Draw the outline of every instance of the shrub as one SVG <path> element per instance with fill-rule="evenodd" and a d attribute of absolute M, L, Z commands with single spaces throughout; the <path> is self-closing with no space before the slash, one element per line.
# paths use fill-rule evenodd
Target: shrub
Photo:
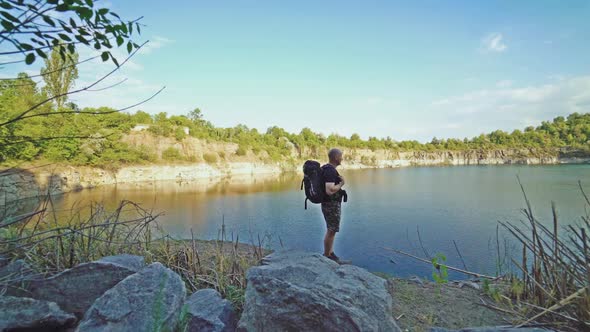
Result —
<path fill-rule="evenodd" d="M 203 159 L 208 163 L 216 163 L 218 160 L 218 154 L 216 153 L 207 153 L 203 154 Z"/>
<path fill-rule="evenodd" d="M 236 151 L 236 155 L 241 156 L 245 156 L 247 153 L 247 148 L 241 145 L 240 145 Z"/>
<path fill-rule="evenodd" d="M 179 127 L 175 129 L 175 136 L 176 140 L 180 141 L 187 137 L 186 133 L 185 133 L 183 128 Z"/>
<path fill-rule="evenodd" d="M 167 160 L 173 161 L 174 160 L 181 160 L 182 158 L 182 156 L 179 150 L 173 147 L 169 147 L 162 152 L 162 159 Z"/>

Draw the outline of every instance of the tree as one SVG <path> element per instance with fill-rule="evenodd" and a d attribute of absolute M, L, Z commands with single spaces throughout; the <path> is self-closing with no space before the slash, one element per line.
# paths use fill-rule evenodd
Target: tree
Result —
<path fill-rule="evenodd" d="M 188 117 L 196 124 L 201 122 L 203 117 L 203 115 L 200 109 L 198 108 L 193 109 L 195 110 L 190 111 Z"/>
<path fill-rule="evenodd" d="M 63 58 L 61 56 L 58 48 L 54 48 L 49 58 L 45 59 L 45 67 L 41 69 L 41 74 L 46 84 L 44 89 L 51 98 L 52 96 L 58 109 L 61 109 L 64 105 L 67 99 L 67 94 L 74 85 L 75 81 L 78 77 L 78 70 L 76 65 L 79 57 L 77 53 L 70 54 Z"/>

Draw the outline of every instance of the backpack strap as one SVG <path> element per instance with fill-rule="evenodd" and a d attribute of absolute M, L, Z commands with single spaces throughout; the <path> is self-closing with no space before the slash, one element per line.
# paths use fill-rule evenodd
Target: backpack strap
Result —
<path fill-rule="evenodd" d="M 306 198 L 304 203 L 305 209 L 306 211 L 307 209 L 307 204 L 308 198 Z"/>
<path fill-rule="evenodd" d="M 301 181 L 301 186 L 300 190 L 303 190 L 304 186 L 304 180 Z"/>

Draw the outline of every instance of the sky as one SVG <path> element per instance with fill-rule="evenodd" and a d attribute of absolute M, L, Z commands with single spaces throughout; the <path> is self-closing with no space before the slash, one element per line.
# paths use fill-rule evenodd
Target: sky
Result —
<path fill-rule="evenodd" d="M 126 79 L 118 88 L 75 95 L 72 100 L 82 107 L 106 106 L 119 108 L 139 102 L 165 85 L 165 90 L 154 99 L 138 108 L 152 114 L 166 112 L 170 115 L 186 114 L 197 106 L 214 125 L 227 127 L 242 124 L 264 131 L 274 124 L 296 133 L 305 127 L 326 134 L 390 137 L 397 140 L 471 137 L 498 129 L 511 131 L 575 112 L 590 113 L 590 0 L 554 1 L 536 0 L 524 1 L 275 1 L 179 1 L 98 1 L 129 20 L 142 16 L 144 26 L 137 42 L 149 40 L 148 44 L 115 75 L 104 82 L 104 86 Z M 91 62 L 80 65 L 77 87 L 82 87 L 111 69 L 112 65 Z M 9 69 L 0 69 L 0 76 L 15 75 Z M 80 59 L 91 56 L 91 50 L 81 50 Z M 23 69 L 37 74 L 39 64 Z M 115 53 L 119 59 L 125 58 L 125 51 Z"/>

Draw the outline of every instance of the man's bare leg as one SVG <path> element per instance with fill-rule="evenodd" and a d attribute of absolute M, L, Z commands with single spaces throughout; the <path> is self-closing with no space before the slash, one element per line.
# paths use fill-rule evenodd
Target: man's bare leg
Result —
<path fill-rule="evenodd" d="M 336 233 L 336 232 L 333 231 L 329 229 L 326 232 L 324 240 L 324 256 L 328 257 L 332 254 L 333 250 L 333 245 Z"/>

